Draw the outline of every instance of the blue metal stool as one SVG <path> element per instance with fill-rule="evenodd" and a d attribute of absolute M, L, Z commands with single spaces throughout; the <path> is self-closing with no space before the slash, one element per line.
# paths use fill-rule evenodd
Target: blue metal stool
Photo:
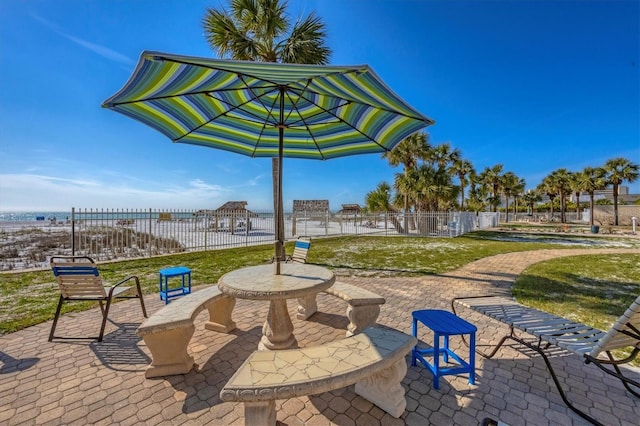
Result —
<path fill-rule="evenodd" d="M 169 303 L 169 299 L 191 293 L 191 271 L 189 268 L 182 266 L 174 267 L 162 269 L 159 272 L 160 300 L 164 300 L 166 305 Z M 170 277 L 177 277 L 177 276 L 181 277 L 181 287 L 169 288 L 168 281 Z"/>
<path fill-rule="evenodd" d="M 469 384 L 475 384 L 475 334 L 478 328 L 450 312 L 442 310 L 421 310 L 412 312 L 413 322 L 413 336 L 417 338 L 417 326 L 418 320 L 434 332 L 434 344 L 433 349 L 419 349 L 417 344 L 412 351 L 412 366 L 416 366 L 416 359 L 431 371 L 434 377 L 434 388 L 439 390 L 439 377 L 446 375 L 453 375 L 469 373 Z M 449 337 L 455 335 L 464 335 L 469 334 L 469 363 L 463 360 L 449 348 Z M 451 367 L 440 367 L 440 355 L 447 364 L 450 356 L 459 364 Z M 433 364 L 429 363 L 423 356 L 433 356 Z M 440 337 L 444 338 L 444 344 L 440 347 Z"/>

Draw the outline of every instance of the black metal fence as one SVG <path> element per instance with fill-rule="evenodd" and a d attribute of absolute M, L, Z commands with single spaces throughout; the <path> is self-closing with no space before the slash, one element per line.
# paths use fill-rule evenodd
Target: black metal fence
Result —
<path fill-rule="evenodd" d="M 273 243 L 275 237 L 273 212 L 232 211 L 144 210 L 116 210 L 79 209 L 73 208 L 71 219 L 71 247 L 74 254 L 88 255 L 100 260 L 145 257 L 173 253 Z M 354 235 L 407 235 L 431 237 L 453 237 L 478 229 L 498 226 L 498 214 L 492 213 L 446 212 L 425 212 L 406 215 L 399 213 L 359 213 L 346 215 L 327 212 L 298 212 L 295 216 L 291 213 L 285 214 L 285 235 L 287 239 L 293 239 L 300 235 L 315 237 Z"/>

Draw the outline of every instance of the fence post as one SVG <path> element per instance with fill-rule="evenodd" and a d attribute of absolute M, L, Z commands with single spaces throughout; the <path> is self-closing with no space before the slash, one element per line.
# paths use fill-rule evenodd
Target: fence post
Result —
<path fill-rule="evenodd" d="M 329 216 L 329 212 L 328 209 L 325 213 L 325 236 L 328 236 L 328 226 Z"/>
<path fill-rule="evenodd" d="M 71 222 L 72 226 L 71 233 L 71 244 L 72 256 L 75 256 L 75 207 L 72 207 L 71 216 Z"/>
<path fill-rule="evenodd" d="M 149 208 L 149 226 L 148 233 L 149 237 L 148 242 L 148 257 L 152 257 L 152 246 L 151 248 L 152 242 L 152 210 L 153 209 Z"/>

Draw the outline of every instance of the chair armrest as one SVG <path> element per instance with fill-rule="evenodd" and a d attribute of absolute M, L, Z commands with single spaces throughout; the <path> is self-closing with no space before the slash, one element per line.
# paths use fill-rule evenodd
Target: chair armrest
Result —
<path fill-rule="evenodd" d="M 111 296 L 114 290 L 121 285 L 133 279 L 138 289 L 142 289 L 140 287 L 139 277 L 133 275 L 125 278 L 110 287 L 109 292 L 109 296 Z"/>

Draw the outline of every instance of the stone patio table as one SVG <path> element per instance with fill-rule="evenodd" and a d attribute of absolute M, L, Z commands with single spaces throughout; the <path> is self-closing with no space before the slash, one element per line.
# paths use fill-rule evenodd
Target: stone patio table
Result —
<path fill-rule="evenodd" d="M 286 300 L 293 298 L 307 298 L 331 287 L 335 281 L 335 274 L 328 269 L 314 265 L 293 263 L 281 263 L 281 275 L 274 275 L 274 265 L 269 264 L 244 268 L 227 273 L 220 278 L 218 285 L 222 292 L 231 296 L 242 299 L 259 300 L 270 300 L 269 312 L 263 328 L 263 335 L 258 347 L 259 350 L 280 350 L 298 346 L 293 331 L 293 326 L 287 308 Z"/>

